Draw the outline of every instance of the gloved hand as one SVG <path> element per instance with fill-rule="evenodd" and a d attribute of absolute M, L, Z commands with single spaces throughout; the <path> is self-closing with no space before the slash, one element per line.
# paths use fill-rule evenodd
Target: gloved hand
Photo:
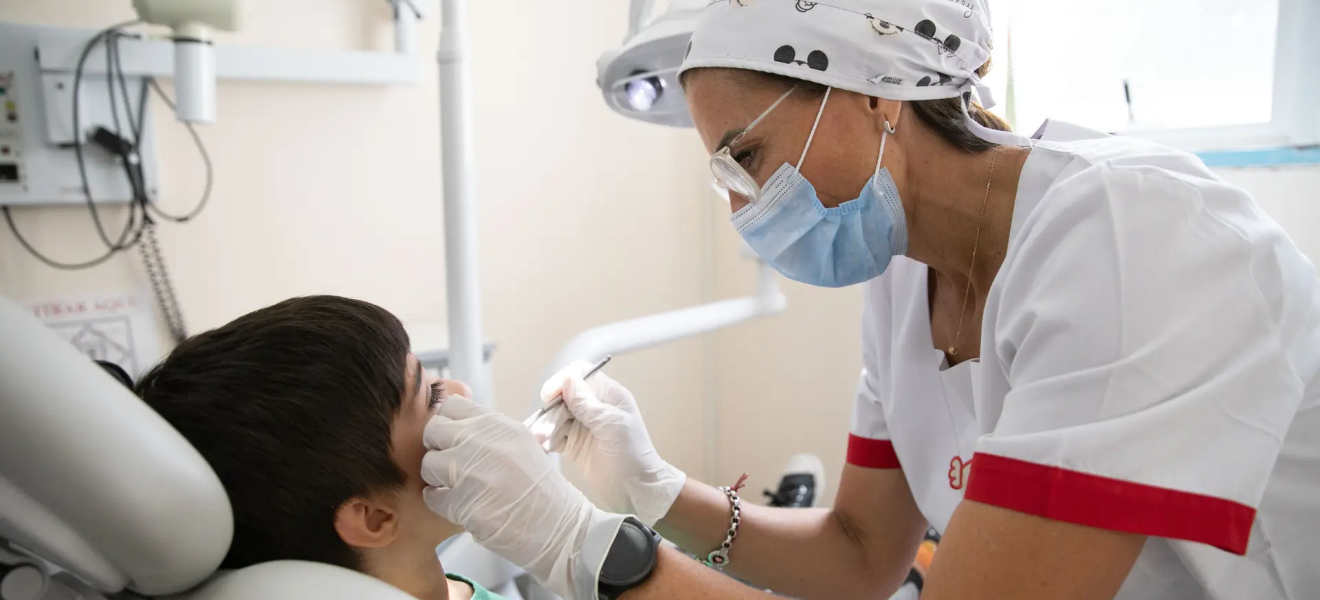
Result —
<path fill-rule="evenodd" d="M 635 515 L 648 526 L 652 526 L 667 514 L 685 484 L 686 474 L 663 460 L 655 450 L 633 396 L 626 388 L 600 371 L 585 382 L 581 377 L 592 367 L 586 361 L 576 361 L 546 382 L 542 389 L 542 399 L 548 402 L 562 391 L 566 406 L 573 417 L 554 432 L 550 451 L 560 452 L 580 469 L 586 478 L 590 494 L 607 510 Z"/>
<path fill-rule="evenodd" d="M 422 464 L 422 475 L 428 486 L 424 491 L 425 502 L 434 512 L 469 531 L 478 543 L 526 570 L 550 590 L 567 599 L 595 600 L 601 566 L 625 516 L 607 513 L 594 506 L 555 469 L 551 461 L 524 425 L 461 396 L 449 396 L 427 426 L 423 437 L 428 450 Z"/>

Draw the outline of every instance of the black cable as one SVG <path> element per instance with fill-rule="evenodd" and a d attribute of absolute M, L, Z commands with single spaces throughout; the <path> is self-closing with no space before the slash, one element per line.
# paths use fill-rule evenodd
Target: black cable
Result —
<path fill-rule="evenodd" d="M 116 242 L 111 243 L 106 233 L 92 195 L 90 184 L 87 178 L 82 138 L 83 134 L 79 115 L 81 87 L 87 59 L 98 42 L 106 39 L 107 65 L 107 83 L 109 88 L 111 105 L 117 135 L 123 137 L 119 127 L 118 111 L 114 91 L 114 68 L 119 68 L 120 82 L 124 89 L 127 113 L 131 113 L 127 98 L 126 85 L 118 58 L 117 43 L 111 44 L 110 39 L 117 41 L 118 30 L 141 21 L 131 21 L 109 27 L 93 36 L 84 47 L 76 67 L 73 90 L 73 123 L 74 145 L 82 185 L 88 209 L 102 242 L 107 246 L 107 253 L 87 261 L 68 263 L 54 260 L 41 253 L 20 233 L 7 206 L 1 207 L 8 227 L 23 248 L 45 265 L 62 270 L 75 270 L 89 268 L 103 263 L 120 251 L 127 250 L 138 244 L 141 239 L 146 221 L 146 206 L 137 200 L 140 177 L 128 163 L 126 172 L 135 197 L 129 204 L 127 221 Z M 139 115 L 144 115 L 146 99 L 145 86 L 139 105 Z M 130 162 L 126 157 L 122 157 L 125 162 Z M 139 126 L 143 119 L 138 118 Z"/>
<path fill-rule="evenodd" d="M 141 164 L 142 160 L 140 152 L 141 145 L 139 123 L 133 117 L 133 109 L 118 52 L 118 40 L 122 34 L 117 31 L 108 34 L 106 44 L 107 66 L 107 79 L 110 107 L 115 136 L 127 142 L 126 146 L 118 143 L 118 153 L 131 189 L 133 203 L 144 203 L 147 195 L 146 183 Z M 125 113 L 128 120 L 131 138 L 125 137 L 119 118 L 115 90 L 117 80 L 124 101 Z M 146 98 L 142 96 L 139 100 L 138 110 L 141 114 L 145 109 Z"/>
<path fill-rule="evenodd" d="M 134 214 L 140 214 L 141 221 L 131 246 L 139 243 L 149 219 L 146 207 L 148 192 L 143 166 L 141 151 L 142 130 L 145 125 L 145 112 L 149 98 L 146 79 L 144 78 L 139 94 L 136 118 L 134 118 L 131 102 L 119 52 L 119 38 L 125 35 L 116 30 L 112 35 L 107 49 L 109 54 L 113 56 L 114 80 L 107 77 L 113 106 L 114 82 L 118 80 L 132 137 L 129 141 L 133 158 L 121 157 L 125 165 L 133 195 Z M 118 130 L 118 120 L 115 119 L 116 135 L 122 135 Z"/>
<path fill-rule="evenodd" d="M 112 32 L 122 28 L 138 24 L 141 20 L 133 20 L 114 25 L 99 32 L 85 45 L 76 65 L 73 88 L 72 112 L 74 147 L 81 183 L 88 208 L 102 242 L 108 247 L 111 253 L 127 248 L 124 246 L 129 230 L 127 226 L 117 242 L 112 244 L 106 234 L 96 207 L 87 175 L 83 146 L 80 116 L 80 93 L 86 61 L 96 44 Z M 108 73 L 107 80 L 111 81 Z"/>
<path fill-rule="evenodd" d="M 104 43 L 105 47 L 106 77 L 107 89 L 109 96 L 109 101 L 111 120 L 113 124 L 115 134 L 123 138 L 123 132 L 120 121 L 116 94 L 115 79 L 116 53 L 118 49 L 117 39 L 118 30 L 106 34 Z M 131 104 L 125 101 L 125 112 L 131 111 Z M 129 140 L 135 144 L 136 140 Z"/>
<path fill-rule="evenodd" d="M 198 204 L 193 210 L 182 216 L 176 216 L 166 213 L 157 206 L 154 201 L 149 200 L 147 206 L 153 213 L 162 218 L 175 223 L 186 223 L 200 214 L 206 207 L 212 194 L 213 184 L 213 164 L 208 151 L 192 123 L 185 122 L 184 125 L 192 138 L 204 163 L 206 178 L 202 197 Z M 147 77 L 147 81 L 158 96 L 172 111 L 177 111 L 175 104 L 165 93 L 154 78 Z"/>
<path fill-rule="evenodd" d="M 135 232 L 133 240 L 121 249 L 126 250 L 138 244 L 142 237 L 148 218 L 143 200 L 147 193 L 141 165 L 140 144 L 140 134 L 147 101 L 145 94 L 139 97 L 137 109 L 139 118 L 134 119 L 131 99 L 119 54 L 119 38 L 125 35 L 116 28 L 105 35 L 107 88 L 114 132 L 121 142 L 115 146 L 131 190 L 130 209 L 130 222 Z M 124 104 L 124 110 L 132 137 L 127 139 L 122 131 L 115 91 L 116 81 L 119 85 Z M 127 149 L 122 145 L 127 141 Z"/>
<path fill-rule="evenodd" d="M 115 32 L 110 34 L 107 44 L 108 71 L 110 83 L 111 109 L 115 111 L 114 85 L 117 80 L 123 98 L 132 139 L 128 140 L 126 151 L 120 153 L 133 193 L 134 203 L 141 206 L 143 211 L 143 243 L 138 246 L 141 258 L 171 337 L 176 343 L 180 343 L 187 337 L 181 309 L 155 232 L 155 224 L 147 212 L 152 207 L 141 154 L 142 129 L 145 125 L 145 110 L 150 80 L 145 78 L 139 99 L 137 120 L 133 117 L 127 82 L 120 59 L 118 42 L 122 34 Z M 123 140 L 124 135 L 120 128 L 120 123 L 115 112 L 114 124 L 116 136 Z"/>
<path fill-rule="evenodd" d="M 148 198 L 149 194 L 143 164 L 144 158 L 141 153 L 142 143 L 142 131 L 145 126 L 145 111 L 148 99 L 148 80 L 144 76 L 139 94 L 136 117 L 130 107 L 132 103 L 129 92 L 129 88 L 120 58 L 119 43 L 120 38 L 129 36 L 119 31 L 112 33 L 108 45 L 108 54 L 112 59 L 108 72 L 113 73 L 118 83 L 125 108 L 125 112 L 132 137 L 127 138 L 134 154 L 130 162 L 130 185 L 135 186 L 134 197 Z M 111 81 L 111 104 L 114 108 L 113 89 L 114 81 Z M 118 128 L 119 124 L 116 118 L 115 123 L 117 135 L 123 136 Z"/>
<path fill-rule="evenodd" d="M 107 86 L 110 111 L 114 135 L 122 141 L 117 145 L 115 151 L 123 168 L 131 190 L 131 203 L 140 202 L 142 191 L 139 187 L 135 165 L 139 161 L 138 156 L 138 138 L 125 138 L 121 125 L 115 89 L 118 42 L 117 31 L 107 34 L 105 45 Z M 125 112 L 130 114 L 133 110 L 127 96 L 125 84 L 121 87 L 125 100 Z M 132 121 L 130 115 L 130 129 L 132 129 Z M 121 77 L 119 83 L 124 83 Z"/>
<path fill-rule="evenodd" d="M 207 206 L 213 187 L 213 164 L 203 142 L 191 123 L 184 123 L 205 164 L 206 180 L 202 198 L 192 211 L 182 216 L 169 215 L 156 206 L 148 189 L 141 151 L 149 86 L 172 111 L 178 112 L 176 106 L 152 77 L 144 78 L 135 115 L 119 51 L 119 38 L 125 36 L 119 29 L 140 22 L 134 21 L 113 26 L 97 33 L 84 47 L 75 70 L 73 108 L 74 147 L 81 181 L 89 210 L 101 240 L 109 250 L 98 258 L 78 263 L 64 263 L 50 259 L 39 252 L 23 237 L 14 223 L 8 206 L 0 206 L 10 231 L 27 251 L 47 266 L 64 270 L 83 269 L 102 264 L 118 252 L 137 246 L 171 336 L 178 343 L 186 338 L 186 328 L 175 290 L 169 275 L 150 214 L 154 212 L 163 218 L 178 223 L 184 223 L 196 217 Z M 123 166 L 132 192 L 127 223 L 117 242 L 111 243 L 106 234 L 93 198 L 87 174 L 79 112 L 81 87 L 86 61 L 95 45 L 101 40 L 105 40 L 107 87 L 114 132 L 100 128 L 96 134 L 98 144 L 117 154 Z M 123 100 L 129 131 L 124 132 L 119 115 L 116 82 Z M 129 232 L 133 232 L 132 241 L 128 241 Z"/>
<path fill-rule="evenodd" d="M 93 199 L 86 173 L 85 163 L 82 150 L 82 135 L 79 114 L 81 84 L 87 58 L 96 44 L 112 31 L 135 24 L 141 21 L 131 21 L 116 25 L 101 31 L 92 37 L 84 47 L 75 69 L 73 107 L 73 131 L 80 176 L 88 207 L 99 236 L 108 249 L 106 253 L 98 257 L 87 261 L 72 263 L 60 262 L 45 256 L 23 237 L 14 222 L 8 206 L 1 206 L 8 227 L 23 248 L 40 261 L 50 267 L 62 270 L 75 270 L 89 268 L 103 263 L 119 251 L 129 247 L 137 241 L 136 235 L 133 242 L 128 242 L 129 233 L 137 229 L 139 236 L 141 231 L 137 227 L 137 206 L 130 202 L 128 220 L 116 243 L 111 243 L 106 233 Z"/>
<path fill-rule="evenodd" d="M 97 258 L 79 263 L 64 263 L 52 260 L 39 252 L 20 234 L 12 219 L 9 206 L 0 206 L 0 210 L 3 214 L 10 230 L 13 235 L 26 250 L 41 262 L 53 268 L 63 270 L 76 270 L 88 268 L 101 264 L 119 252 L 116 250 L 112 250 Z"/>
<path fill-rule="evenodd" d="M 126 232 L 131 230 L 135 232 L 132 240 L 123 245 L 123 248 L 110 250 L 98 257 L 87 261 L 72 263 L 61 262 L 44 255 L 22 236 L 13 220 L 9 206 L 0 206 L 0 210 L 3 214 L 10 231 L 28 253 L 47 266 L 61 270 L 79 270 L 93 267 L 102 264 L 121 251 L 131 248 L 139 243 L 142 233 L 141 222 L 138 214 L 145 218 L 146 214 L 137 203 L 129 203 L 129 221 L 126 225 Z"/>
<path fill-rule="evenodd" d="M 146 98 L 139 97 L 138 112 L 136 117 L 128 107 L 132 106 L 127 83 L 119 53 L 119 42 L 120 38 L 129 36 L 120 31 L 115 31 L 111 36 L 109 50 L 112 57 L 111 63 L 115 77 L 118 82 L 123 101 L 126 108 L 125 112 L 129 125 L 129 129 L 132 135 L 132 141 L 135 147 L 139 146 L 143 124 L 143 120 L 146 103 Z M 147 92 L 147 85 L 144 77 L 141 93 Z"/>

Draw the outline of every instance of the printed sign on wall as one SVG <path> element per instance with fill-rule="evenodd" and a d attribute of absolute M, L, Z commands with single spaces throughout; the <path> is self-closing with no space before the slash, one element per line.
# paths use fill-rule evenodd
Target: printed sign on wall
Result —
<path fill-rule="evenodd" d="M 127 293 L 31 303 L 26 304 L 37 318 L 92 359 L 115 363 L 136 378 L 161 358 L 158 340 L 158 332 L 151 304 L 146 295 Z"/>

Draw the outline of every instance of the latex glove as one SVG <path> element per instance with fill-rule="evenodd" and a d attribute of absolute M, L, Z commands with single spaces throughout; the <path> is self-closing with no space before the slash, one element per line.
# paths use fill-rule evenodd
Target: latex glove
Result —
<path fill-rule="evenodd" d="M 635 515 L 647 525 L 652 526 L 667 514 L 684 486 L 686 474 L 663 460 L 658 454 L 649 436 L 633 395 L 624 387 L 600 371 L 585 382 L 582 377 L 593 365 L 584 361 L 576 361 L 546 382 L 542 389 L 542 400 L 549 401 L 562 392 L 570 417 L 551 437 L 551 451 L 560 452 L 577 466 L 587 480 L 589 494 L 608 510 Z"/>
<path fill-rule="evenodd" d="M 424 440 L 428 450 L 422 464 L 422 476 L 428 485 L 423 494 L 427 505 L 440 516 L 465 528 L 479 544 L 526 570 L 550 590 L 568 599 L 595 600 L 601 566 L 625 516 L 605 512 L 593 505 L 561 475 L 524 425 L 460 396 L 449 396 L 425 429 Z"/>

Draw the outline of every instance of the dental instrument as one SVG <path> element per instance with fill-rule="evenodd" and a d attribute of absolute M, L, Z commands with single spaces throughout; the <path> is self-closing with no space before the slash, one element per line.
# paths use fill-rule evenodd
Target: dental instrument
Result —
<path fill-rule="evenodd" d="M 554 413 L 551 418 L 546 419 L 547 415 L 561 407 L 564 402 L 564 397 L 562 391 L 553 398 L 524 421 L 524 425 L 530 429 L 537 438 L 542 447 L 548 451 L 554 430 L 557 429 L 561 416 L 562 410 Z M 607 355 L 591 367 L 582 377 L 585 381 L 600 370 L 611 361 L 611 355 Z"/>

